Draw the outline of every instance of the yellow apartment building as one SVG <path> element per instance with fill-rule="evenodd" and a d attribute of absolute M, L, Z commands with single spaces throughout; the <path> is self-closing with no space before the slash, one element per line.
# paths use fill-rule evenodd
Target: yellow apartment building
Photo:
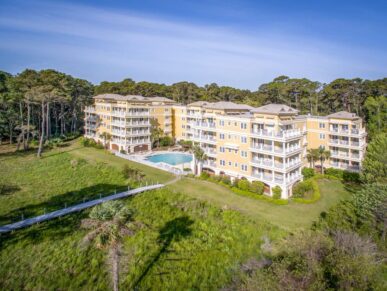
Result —
<path fill-rule="evenodd" d="M 130 153 L 151 150 L 150 129 L 152 122 L 177 141 L 182 140 L 189 140 L 199 145 L 205 152 L 208 158 L 199 169 L 234 178 L 245 178 L 251 181 L 258 180 L 265 183 L 267 192 L 271 195 L 273 187 L 280 186 L 282 190 L 282 198 L 286 199 L 292 195 L 292 186 L 302 179 L 301 169 L 309 164 L 306 159 L 307 149 L 323 147 L 331 151 L 331 159 L 325 162 L 325 166 L 355 171 L 359 171 L 366 147 L 366 133 L 361 118 L 352 113 L 340 112 L 325 116 L 299 115 L 297 110 L 283 104 L 270 104 L 255 108 L 247 105 L 221 101 L 216 103 L 200 101 L 185 105 L 177 104 L 168 98 L 160 97 L 124 96 L 112 94 L 94 96 L 95 104 L 85 109 L 85 136 L 90 137 L 102 142 L 100 134 L 105 131 L 111 133 L 110 150 L 124 150 Z"/>

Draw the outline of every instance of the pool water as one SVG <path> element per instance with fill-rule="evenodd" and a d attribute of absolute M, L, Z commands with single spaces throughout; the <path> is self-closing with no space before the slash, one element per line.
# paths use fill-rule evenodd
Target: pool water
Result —
<path fill-rule="evenodd" d="M 172 165 L 176 165 L 186 163 L 188 163 L 192 161 L 192 156 L 188 154 L 172 153 L 166 153 L 164 154 L 158 154 L 147 157 L 147 160 L 151 162 L 156 163 L 163 162 Z"/>

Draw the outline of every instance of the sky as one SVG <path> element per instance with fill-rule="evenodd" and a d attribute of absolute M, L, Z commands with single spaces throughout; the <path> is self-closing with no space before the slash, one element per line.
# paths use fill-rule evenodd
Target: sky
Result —
<path fill-rule="evenodd" d="M 387 1 L 309 0 L 285 1 L 273 0 L 267 1 L 229 0 L 181 0 L 177 1 L 163 0 L 92 1 L 88 0 L 68 1 L 0 0 L 0 70 L 16 74 L 27 68 L 38 69 L 52 68 L 92 82 L 96 84 L 102 81 L 119 81 L 129 77 L 134 80 L 170 84 L 182 81 L 189 81 L 201 85 L 212 83 L 246 89 L 255 90 L 262 84 L 280 75 L 329 82 L 337 78 L 350 78 L 379 79 L 387 76 Z"/>

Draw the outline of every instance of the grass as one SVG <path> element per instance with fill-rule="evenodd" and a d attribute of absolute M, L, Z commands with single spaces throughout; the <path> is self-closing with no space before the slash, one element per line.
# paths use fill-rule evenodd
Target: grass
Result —
<path fill-rule="evenodd" d="M 227 188 L 211 182 L 195 179 L 185 178 L 169 186 L 172 189 L 183 192 L 188 195 L 211 203 L 220 207 L 226 207 L 237 210 L 253 218 L 258 221 L 265 221 L 276 225 L 287 230 L 293 230 L 305 228 L 311 226 L 312 222 L 316 220 L 321 212 L 326 210 L 340 201 L 349 197 L 349 194 L 342 183 L 336 180 L 321 180 L 318 182 L 321 194 L 321 199 L 315 203 L 311 204 L 303 204 L 295 203 L 290 201 L 288 205 L 277 205 L 263 201 L 237 195 Z"/>
<path fill-rule="evenodd" d="M 314 204 L 304 205 L 291 202 L 287 205 L 277 205 L 235 194 L 229 189 L 215 183 L 187 178 L 183 178 L 161 190 L 149 192 L 123 200 L 133 212 L 136 228 L 135 234 L 124 239 L 120 270 L 120 289 L 179 289 L 218 289 L 229 284 L 232 277 L 243 262 L 252 257 L 260 256 L 262 240 L 267 237 L 274 241 L 288 232 L 310 226 L 320 213 L 348 196 L 348 192 L 340 182 L 335 180 L 320 180 L 321 199 Z M 34 152 L 12 154 L 7 147 L 0 146 L 0 184 L 7 184 L 0 196 L 0 225 L 20 218 L 21 213 L 26 217 L 62 207 L 64 203 L 70 204 L 93 198 L 100 193 L 107 193 L 128 185 L 121 173 L 122 166 L 126 164 L 141 170 L 146 176 L 144 180 L 166 182 L 173 180 L 174 176 L 169 173 L 118 158 L 102 150 L 82 147 L 75 141 L 66 147 L 45 152 L 42 159 L 37 159 Z M 81 241 L 87 232 L 79 227 L 81 219 L 88 216 L 88 210 L 0 236 L 0 290 L 80 289 L 105 290 L 111 288 L 106 259 L 106 252 L 92 248 L 81 247 Z"/>
<path fill-rule="evenodd" d="M 263 236 L 275 240 L 285 234 L 276 227 L 249 219 L 236 211 L 218 208 L 184 195 L 166 190 L 157 190 L 123 200 L 134 213 L 134 220 L 138 226 L 134 235 L 123 240 L 120 269 L 120 289 L 125 290 L 136 289 L 140 290 L 157 289 L 165 290 L 210 289 L 218 289 L 228 284 L 233 273 L 239 268 L 240 264 L 249 258 L 260 254 Z M 86 232 L 79 228 L 80 220 L 87 215 L 87 211 L 24 229 L 0 238 L 0 289 L 7 290 L 26 289 L 30 290 L 53 289 L 73 289 L 100 290 L 109 289 L 110 278 L 105 263 L 106 252 L 91 248 L 81 247 L 81 242 Z"/>
<path fill-rule="evenodd" d="M 100 194 L 104 195 L 126 189 L 129 184 L 120 172 L 125 164 L 139 169 L 145 173 L 145 178 L 143 182 L 165 182 L 173 178 L 172 174 L 139 164 L 118 158 L 105 151 L 82 147 L 76 142 L 65 148 L 59 148 L 45 153 L 42 159 L 36 158 L 34 152 L 12 154 L 4 150 L 0 155 L 0 185 L 5 185 L 5 190 L 0 196 L 0 225 L 9 223 L 25 218 L 42 214 L 46 211 L 51 211 L 87 200 L 98 198 Z"/>

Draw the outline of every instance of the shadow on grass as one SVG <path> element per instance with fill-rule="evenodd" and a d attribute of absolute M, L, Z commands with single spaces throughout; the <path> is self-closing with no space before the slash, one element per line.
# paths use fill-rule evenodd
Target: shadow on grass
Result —
<path fill-rule="evenodd" d="M 46 201 L 38 204 L 33 204 L 25 206 L 15 209 L 4 215 L 0 215 L 0 225 L 3 225 L 19 221 L 28 218 L 43 214 L 49 212 L 57 210 L 77 204 L 88 201 L 100 198 L 100 193 L 102 198 L 103 197 L 113 194 L 116 192 L 118 193 L 127 190 L 127 186 L 122 185 L 106 184 L 97 184 L 90 187 L 87 187 L 76 191 L 72 191 L 57 195 L 50 198 Z"/>
<path fill-rule="evenodd" d="M 64 239 L 73 233 L 79 230 L 80 221 L 88 214 L 84 212 L 78 212 L 80 213 L 75 213 L 38 224 L 22 229 L 0 235 L 0 250 L 8 246 L 16 243 L 31 244 L 37 244 L 43 241 L 47 240 L 51 240 L 51 241 Z"/>
<path fill-rule="evenodd" d="M 0 184 L 0 195 L 9 195 L 14 193 L 15 192 L 19 191 L 21 189 L 20 187 L 16 185 L 7 184 Z"/>
<path fill-rule="evenodd" d="M 159 244 L 160 242 L 160 247 L 156 254 L 148 261 L 144 270 L 139 277 L 133 284 L 133 289 L 137 289 L 142 280 L 144 279 L 151 269 L 158 261 L 162 255 L 166 252 L 168 248 L 173 241 L 178 241 L 190 235 L 192 231 L 190 226 L 195 222 L 187 216 L 183 216 L 174 219 L 166 223 L 163 228 L 160 229 L 158 239 Z"/>

